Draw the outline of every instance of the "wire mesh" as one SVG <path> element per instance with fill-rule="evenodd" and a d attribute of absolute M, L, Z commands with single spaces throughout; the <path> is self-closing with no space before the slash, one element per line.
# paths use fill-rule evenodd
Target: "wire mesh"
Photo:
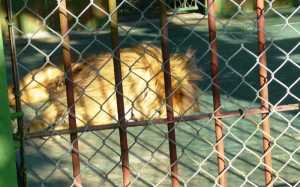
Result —
<path fill-rule="evenodd" d="M 17 52 L 7 59 L 13 63 L 7 67 L 18 70 L 13 75 L 16 81 L 20 76 L 19 87 L 9 89 L 10 101 L 13 108 L 20 100 L 24 116 L 17 121 L 24 124 L 18 131 L 24 133 L 24 154 L 21 161 L 25 168 L 27 183 L 24 176 L 23 186 L 128 186 L 296 186 L 300 186 L 300 130 L 299 109 L 300 105 L 299 62 L 300 7 L 295 1 L 289 1 L 290 7 L 281 6 L 280 1 L 245 1 L 231 0 L 219 5 L 217 1 L 149 1 L 127 0 L 117 1 L 116 6 L 109 6 L 113 1 L 38 1 L 30 0 L 14 1 L 6 0 L 12 3 L 12 10 L 8 9 L 9 25 L 12 30 L 14 43 L 5 46 Z M 176 6 L 178 2 L 182 5 L 197 7 L 195 11 L 183 14 Z M 65 53 L 69 54 L 70 68 L 73 76 L 64 72 L 63 66 Z M 67 102 L 66 87 L 68 83 L 74 86 L 68 89 L 74 94 L 74 103 Z M 220 5 L 230 7 L 231 11 L 224 16 L 217 16 Z M 58 18 L 62 12 L 67 20 L 66 26 L 61 26 L 63 20 Z M 156 68 L 150 71 L 143 71 L 144 63 Z M 182 91 L 180 85 L 197 85 Z M 14 98 L 13 92 L 17 92 L 22 96 Z M 76 125 L 71 127 L 70 119 L 75 120 Z M 248 11 L 249 3 L 255 11 Z M 180 60 L 191 65 L 185 67 Z M 175 105 L 179 100 L 185 105 Z M 268 144 L 263 148 L 263 140 Z M 176 74 L 175 70 L 183 70 Z"/>

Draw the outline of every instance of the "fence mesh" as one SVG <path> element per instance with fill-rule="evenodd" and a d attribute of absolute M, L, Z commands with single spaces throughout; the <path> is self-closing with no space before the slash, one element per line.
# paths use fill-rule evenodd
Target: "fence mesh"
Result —
<path fill-rule="evenodd" d="M 252 3 L 256 6 L 255 1 L 246 1 L 230 0 L 225 3 L 233 10 L 225 16 L 216 17 L 212 7 L 218 2 L 210 1 L 132 1 L 128 0 L 118 1 L 115 9 L 111 1 L 47 1 L 22 0 L 12 2 L 12 8 L 6 7 L 12 19 L 7 21 L 12 30 L 17 54 L 10 56 L 11 50 L 6 50 L 8 63 L 15 58 L 18 72 L 24 126 L 23 155 L 25 170 L 28 186 L 118 186 L 129 184 L 133 186 L 238 186 L 300 186 L 300 122 L 299 118 L 300 84 L 300 49 L 299 45 L 300 23 L 300 6 L 295 3 L 289 7 L 281 6 L 279 1 L 270 0 L 258 1 L 257 5 L 265 4 L 264 10 L 250 11 L 246 8 Z M 193 68 L 202 78 L 193 82 L 200 90 L 185 110 L 176 111 L 176 103 L 170 103 L 170 99 L 183 82 L 190 78 L 190 74 L 177 76 L 172 73 L 172 68 L 178 68 L 181 64 L 172 65 L 172 54 L 180 54 L 182 58 L 188 49 L 195 49 L 191 56 L 185 55 L 196 64 Z M 156 64 L 157 69 L 154 74 L 139 71 L 141 60 L 147 57 L 153 60 L 149 63 Z M 168 78 L 177 83 L 169 82 L 174 92 L 165 93 L 154 89 L 151 83 L 165 85 Z M 143 108 L 151 97 L 161 101 L 152 108 Z M 176 5 L 194 6 L 195 10 L 184 14 Z M 122 68 L 122 85 L 117 80 L 117 68 Z M 73 102 L 65 93 L 68 89 L 74 94 Z M 89 117 L 79 116 L 81 110 L 88 110 Z M 76 119 L 75 126 L 69 128 L 70 118 Z M 117 101 L 116 95 L 124 99 L 123 115 L 121 100 Z M 265 34 L 265 40 L 258 40 L 258 34 Z M 138 44 L 142 48 L 136 53 L 132 54 Z M 266 24 L 257 27 L 263 17 Z M 194 107 L 199 107 L 200 111 L 189 112 Z M 270 144 L 263 150 L 263 140 Z M 269 120 L 270 132 L 264 127 Z M 119 22 L 113 17 L 119 12 Z M 127 82 L 134 81 L 129 90 Z M 14 67 L 8 64 L 9 73 Z M 76 71 L 83 67 L 84 73 Z M 101 123 L 91 125 L 93 120 Z M 264 160 L 271 157 L 271 163 Z M 68 56 L 72 65 L 68 66 Z M 51 85 L 52 78 L 57 82 Z M 63 128 L 55 128 L 66 124 Z M 171 68 L 168 72 L 168 62 Z M 67 88 L 65 83 L 72 87 Z"/>

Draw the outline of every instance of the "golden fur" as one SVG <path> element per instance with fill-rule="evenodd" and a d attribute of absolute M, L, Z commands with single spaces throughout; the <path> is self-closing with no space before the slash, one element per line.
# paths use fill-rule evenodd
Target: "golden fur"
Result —
<path fill-rule="evenodd" d="M 141 45 L 131 48 L 122 49 L 121 53 L 124 100 L 126 116 L 126 120 L 147 120 L 155 118 L 166 117 L 166 111 L 164 85 L 164 80 L 162 68 L 162 56 L 160 48 L 150 45 Z M 72 68 L 73 74 L 77 127 L 87 124 L 92 125 L 99 125 L 117 122 L 117 111 L 114 80 L 113 60 L 111 53 L 105 53 L 88 59 L 83 63 L 74 64 Z M 51 125 L 55 124 L 55 129 L 63 129 L 67 128 L 67 115 L 66 92 L 64 82 L 64 72 L 53 66 L 46 66 L 45 68 L 33 70 L 20 81 L 21 93 L 21 99 L 25 106 L 30 106 L 24 109 L 28 125 L 31 132 L 44 129 Z M 174 54 L 170 55 L 173 95 L 174 112 L 176 116 L 198 111 L 197 97 L 198 88 L 194 81 L 199 80 L 200 76 L 199 72 L 193 63 L 191 50 L 184 54 Z M 10 104 L 14 106 L 14 97 L 12 93 L 12 88 L 10 85 L 9 90 Z M 27 112 L 30 107 L 32 112 Z"/>

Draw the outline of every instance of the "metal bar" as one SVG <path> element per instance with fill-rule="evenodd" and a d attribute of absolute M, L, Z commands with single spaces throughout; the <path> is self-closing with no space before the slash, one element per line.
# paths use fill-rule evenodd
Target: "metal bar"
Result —
<path fill-rule="evenodd" d="M 256 3 L 257 25 L 258 44 L 259 60 L 259 75 L 260 89 L 261 89 L 259 93 L 261 101 L 261 108 L 265 110 L 269 110 L 269 106 L 268 81 L 268 77 L 267 79 L 268 73 L 266 68 L 267 66 L 267 59 L 265 51 L 265 29 L 264 6 L 264 0 L 257 0 Z M 264 159 L 265 168 L 264 172 L 265 178 L 265 186 L 271 187 L 272 186 L 272 157 L 270 148 L 271 148 L 270 124 L 269 119 L 269 114 L 265 112 L 262 116 L 263 141 Z"/>
<path fill-rule="evenodd" d="M 220 118 L 228 118 L 239 117 L 246 118 L 253 115 L 268 113 L 271 111 L 284 112 L 300 110 L 300 104 L 290 104 L 286 105 L 279 105 L 273 108 L 270 108 L 270 110 L 264 110 L 260 108 L 251 108 L 245 111 L 241 109 L 235 111 L 221 112 L 218 116 L 214 116 L 214 113 L 209 113 L 194 115 L 183 116 L 179 117 L 175 117 L 173 121 L 169 121 L 165 118 L 146 121 L 142 121 L 126 122 L 126 126 L 129 127 L 156 125 L 159 125 L 167 123 L 176 122 L 194 121 L 199 120 L 209 119 L 213 117 Z M 41 132 L 26 134 L 26 139 L 35 138 L 39 138 L 43 137 L 59 135 L 68 134 L 75 132 L 81 132 L 94 131 L 110 129 L 114 129 L 120 127 L 115 123 L 111 123 L 113 124 L 107 124 L 91 126 L 80 127 L 74 130 L 59 130 L 50 132 L 44 131 L 46 132 Z"/>
<path fill-rule="evenodd" d="M 13 25 L 12 0 L 7 0 L 5 1 L 7 17 L 8 25 L 8 29 L 10 46 L 11 64 L 12 72 L 13 90 L 15 98 L 15 109 L 16 113 L 22 113 L 21 98 L 20 100 L 21 95 L 20 94 L 19 75 L 17 67 L 17 60 L 16 49 L 15 38 L 14 34 Z M 26 173 L 25 162 L 24 141 L 23 116 L 18 116 L 17 118 L 18 134 L 18 139 L 20 144 L 19 149 L 19 156 L 20 160 L 18 162 L 18 171 L 20 180 L 19 181 L 19 186 L 23 187 L 27 186 L 27 182 Z"/>
<path fill-rule="evenodd" d="M 216 26 L 214 0 L 208 0 L 208 17 L 209 37 L 211 53 L 211 75 L 213 83 L 212 88 L 213 97 L 214 113 L 215 116 L 219 116 L 221 113 L 221 102 L 219 85 L 218 76 L 217 78 L 218 72 L 218 64 L 217 49 Z M 218 182 L 220 186 L 225 187 L 227 186 L 226 176 L 225 169 L 225 154 L 224 150 L 223 131 L 223 126 L 222 122 L 220 118 L 215 118 L 215 122 L 216 146 L 217 155 L 218 169 L 218 173 L 219 177 Z"/>
<path fill-rule="evenodd" d="M 160 5 L 161 15 L 160 19 L 161 25 L 160 30 L 161 28 L 161 37 L 162 57 L 163 63 L 164 79 L 165 91 L 166 103 L 166 107 L 167 121 L 173 121 L 167 123 L 168 127 L 169 152 L 170 156 L 171 175 L 172 187 L 179 187 L 178 171 L 177 160 L 176 141 L 176 137 L 174 119 L 173 105 L 172 94 L 172 88 L 170 62 L 169 50 L 167 49 L 169 48 L 168 43 L 168 23 L 167 12 L 164 0 L 160 0 Z"/>
<path fill-rule="evenodd" d="M 123 174 L 123 186 L 125 187 L 130 186 L 130 173 L 129 164 L 128 147 L 126 127 L 126 122 L 124 108 L 123 88 L 122 83 L 122 75 L 120 57 L 119 41 L 118 32 L 118 18 L 116 6 L 116 0 L 109 0 L 109 12 L 111 16 L 111 21 L 110 25 L 111 29 L 111 38 L 113 53 L 114 72 L 115 78 L 115 86 L 116 92 L 117 106 L 119 126 L 120 141 L 121 149 L 122 172 Z"/>
<path fill-rule="evenodd" d="M 16 167 L 16 157 L 14 147 L 14 143 L 11 128 L 10 114 L 9 110 L 8 99 L 6 75 L 6 66 L 4 56 L 5 56 L 4 52 L 2 34 L 1 27 L 0 29 L 0 102 L 1 100 L 0 109 L 0 165 L 0 186 L 7 187 L 17 187 L 17 177 L 16 172 L 17 174 Z"/>
<path fill-rule="evenodd" d="M 72 59 L 71 58 L 71 53 L 69 45 L 70 42 L 69 37 L 67 33 L 69 28 L 68 25 L 68 21 L 66 7 L 66 0 L 58 0 L 59 7 L 59 11 L 60 27 L 63 38 L 63 59 L 65 75 L 66 94 L 67 98 L 67 104 L 69 112 L 68 116 L 69 124 L 69 129 L 72 130 L 77 128 L 76 121 L 75 103 L 74 98 L 74 92 L 73 79 L 71 63 Z M 74 183 L 76 187 L 81 187 L 80 168 L 80 162 L 79 153 L 78 140 L 77 133 L 75 132 L 70 134 L 70 138 L 72 145 L 72 149 L 71 153 L 72 157 L 73 175 L 74 179 Z"/>

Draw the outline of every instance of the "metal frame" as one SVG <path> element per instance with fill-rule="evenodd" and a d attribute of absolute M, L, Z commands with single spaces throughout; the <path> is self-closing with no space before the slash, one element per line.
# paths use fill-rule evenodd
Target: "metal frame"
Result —
<path fill-rule="evenodd" d="M 66 7 L 66 0 L 57 0 L 57 1 L 59 5 L 59 12 L 60 26 L 61 34 L 63 37 L 63 60 L 65 75 L 65 80 L 66 92 L 68 112 L 69 128 L 70 130 L 78 128 L 77 127 L 76 122 L 75 107 L 74 92 L 73 79 L 71 63 L 72 63 L 71 53 L 69 45 L 70 41 L 68 34 L 69 29 L 68 22 Z M 74 133 L 70 133 L 70 140 L 72 145 L 72 149 L 71 153 L 72 157 L 73 172 L 74 182 L 75 186 L 78 187 L 83 186 L 81 185 L 80 170 L 80 165 L 79 150 L 77 137 L 78 137 L 76 132 Z"/>
<path fill-rule="evenodd" d="M 256 3 L 257 25 L 258 33 L 257 32 L 258 37 L 259 61 L 259 72 L 260 92 L 259 92 L 261 103 L 261 108 L 264 110 L 269 110 L 269 101 L 268 84 L 268 80 L 267 61 L 267 57 L 265 52 L 265 48 L 266 43 L 265 38 L 265 29 L 264 6 L 264 0 L 257 0 Z M 264 113 L 266 114 L 262 114 L 262 118 L 263 140 L 263 153 L 264 151 L 263 157 L 265 165 L 265 186 L 272 187 L 272 158 L 271 151 L 272 143 L 271 145 L 270 126 L 269 113 Z"/>
<path fill-rule="evenodd" d="M 217 35 L 215 9 L 215 0 L 207 0 L 208 10 L 208 21 L 211 64 L 211 74 L 214 112 L 203 114 L 178 117 L 174 117 L 172 98 L 172 91 L 170 70 L 168 36 L 168 23 L 166 11 L 166 1 L 160 0 L 161 15 L 160 19 L 161 39 L 164 79 L 167 117 L 166 119 L 156 119 L 149 121 L 145 121 L 129 122 L 125 120 L 122 80 L 119 43 L 118 22 L 116 0 L 109 0 L 109 11 L 111 18 L 110 26 L 111 32 L 111 40 L 113 51 L 113 57 L 118 115 L 119 122 L 115 124 L 83 127 L 77 128 L 76 125 L 74 95 L 73 89 L 71 65 L 72 60 L 69 45 L 68 30 L 69 32 L 65 0 L 58 0 L 59 5 L 61 34 L 63 37 L 63 52 L 64 66 L 66 78 L 65 80 L 69 113 L 69 129 L 50 132 L 33 133 L 24 135 L 22 130 L 19 131 L 20 135 L 20 142 L 23 146 L 23 139 L 35 138 L 66 134 L 70 134 L 70 140 L 72 144 L 72 155 L 74 184 L 81 187 L 80 170 L 80 164 L 77 132 L 81 132 L 102 130 L 109 129 L 119 129 L 123 181 L 123 186 L 131 186 L 130 175 L 129 154 L 126 128 L 131 127 L 153 125 L 167 125 L 168 129 L 168 133 L 170 164 L 172 186 L 176 187 L 180 185 L 179 174 L 177 163 L 176 137 L 175 130 L 176 122 L 206 119 L 214 119 L 215 125 L 215 133 L 216 139 L 215 150 L 217 158 L 218 172 L 217 182 L 219 186 L 227 187 L 226 170 L 226 162 L 222 119 L 227 118 L 238 117 L 245 118 L 252 115 L 261 114 L 262 118 L 263 140 L 263 153 L 265 172 L 265 186 L 272 186 L 272 163 L 270 130 L 269 113 L 275 111 L 292 111 L 300 109 L 300 103 L 284 105 L 279 105 L 272 108 L 269 106 L 268 97 L 267 60 L 265 51 L 264 12 L 264 0 L 257 0 L 257 18 L 259 57 L 259 75 L 261 107 L 226 112 L 222 111 L 221 105 L 220 88 L 218 77 Z M 9 30 L 10 36 L 13 67 L 13 74 L 17 107 L 16 109 L 17 113 L 22 111 L 19 94 L 18 77 L 16 62 L 15 45 L 12 27 L 10 25 Z M 7 125 L 0 129 L 0 133 L 9 132 L 8 106 L 4 105 L 0 105 L 5 113 L 0 112 L 1 118 L 5 119 L 2 123 Z M 10 23 L 12 19 L 11 0 L 7 0 L 7 10 Z M 25 167 L 23 159 L 21 172 L 23 186 L 26 185 Z M 4 68 L 0 68 L 1 84 L 1 88 L 7 86 L 3 82 L 5 75 Z M 0 46 L 0 65 L 4 67 L 3 50 L 2 43 Z M 19 128 L 22 129 L 22 115 L 17 116 Z M 5 139 L 11 142 L 11 133 L 5 134 Z M 7 102 L 7 94 L 1 92 L 0 97 L 4 98 Z M 10 168 L 10 178 L 14 177 L 14 169 Z M 7 151 L 12 154 L 14 150 L 6 146 Z M 21 152 L 22 158 L 24 158 L 24 151 L 21 145 Z M 11 155 L 10 165 L 14 160 L 14 156 Z M 0 173 L 0 187 L 1 185 L 1 177 L 4 178 Z M 0 142 L 0 146 L 5 145 Z M 14 184 L 8 186 L 14 186 Z"/>
<path fill-rule="evenodd" d="M 167 10 L 164 0 L 160 0 L 161 17 L 160 18 L 161 39 L 162 57 L 163 62 L 162 69 L 164 73 L 165 96 L 166 100 L 166 107 L 167 121 L 171 121 L 167 123 L 168 129 L 169 152 L 170 156 L 170 163 L 171 173 L 172 187 L 178 187 L 179 185 L 178 172 L 177 159 L 176 142 L 176 138 L 174 118 L 173 104 L 172 93 L 172 88 L 170 63 L 169 59 L 170 59 L 169 51 L 168 38 L 168 29 Z"/>
<path fill-rule="evenodd" d="M 126 127 L 129 128 L 140 126 L 158 125 L 162 125 L 173 122 L 181 122 L 190 121 L 203 120 L 219 118 L 219 119 L 236 118 L 240 118 L 245 119 L 251 116 L 260 114 L 264 114 L 276 111 L 279 112 L 283 112 L 296 111 L 300 110 L 300 104 L 297 103 L 295 104 L 279 105 L 273 108 L 269 108 L 269 110 L 261 109 L 260 107 L 254 108 L 250 108 L 246 110 L 240 109 L 234 111 L 220 112 L 218 116 L 213 113 L 209 113 L 193 115 L 189 115 L 180 117 L 175 117 L 173 121 L 169 121 L 166 119 L 157 119 L 146 121 L 140 121 L 130 122 L 126 121 Z M 26 134 L 25 139 L 42 138 L 51 136 L 69 134 L 75 132 L 79 133 L 84 132 L 103 130 L 115 129 L 119 127 L 117 123 L 111 123 L 113 124 L 97 125 L 92 125 L 94 126 L 89 125 L 85 127 L 78 127 L 77 129 L 71 130 L 68 129 L 64 130 L 49 131 L 30 133 Z"/>
<path fill-rule="evenodd" d="M 125 187 L 130 186 L 130 175 L 128 149 L 127 137 L 125 117 L 124 100 L 123 96 L 122 75 L 120 57 L 119 41 L 118 30 L 118 18 L 116 4 L 116 0 L 108 0 L 109 14 L 110 12 L 111 18 L 110 26 L 111 32 L 111 40 L 113 51 L 113 61 L 114 67 L 115 83 L 115 87 L 117 104 L 118 118 L 119 122 L 118 127 L 119 125 L 119 131 L 121 151 L 121 155 L 123 178 L 123 186 Z"/>
<path fill-rule="evenodd" d="M 214 0 L 208 0 L 208 21 L 209 35 L 209 39 L 211 51 L 211 65 L 210 63 L 211 69 L 211 76 L 213 84 L 212 85 L 213 102 L 214 108 L 214 114 L 215 116 L 219 116 L 221 112 L 221 106 L 220 87 L 218 79 L 218 67 L 217 44 L 216 24 L 215 15 L 215 11 Z M 223 187 L 227 186 L 227 181 L 225 173 L 225 156 L 223 136 L 223 126 L 221 118 L 215 118 L 215 126 L 216 144 L 215 146 L 216 150 L 218 166 L 218 170 L 219 174 L 218 178 L 218 184 Z"/>

